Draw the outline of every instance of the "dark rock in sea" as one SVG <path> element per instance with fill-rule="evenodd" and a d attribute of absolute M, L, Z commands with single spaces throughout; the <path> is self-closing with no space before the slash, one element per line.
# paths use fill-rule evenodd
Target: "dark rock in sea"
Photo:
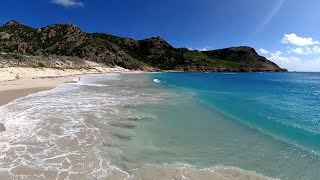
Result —
<path fill-rule="evenodd" d="M 159 36 L 141 40 L 120 37 L 105 33 L 87 33 L 83 31 L 75 25 L 71 24 L 55 24 L 40 28 L 33 28 L 16 21 L 10 21 L 0 27 L 0 52 L 6 54 L 6 57 L 1 59 L 9 59 L 7 58 L 17 59 L 18 63 L 10 63 L 13 64 L 20 64 L 21 56 L 14 55 L 19 53 L 23 55 L 37 57 L 37 64 L 33 64 L 29 63 L 29 66 L 36 66 L 39 64 L 46 66 L 48 57 L 60 57 L 72 59 L 76 59 L 77 63 L 89 60 L 108 65 L 113 66 L 117 65 L 128 69 L 148 71 L 163 71 L 167 70 L 184 71 L 198 71 L 203 72 L 208 71 L 219 72 L 230 71 L 245 72 L 268 71 L 276 72 L 283 71 L 287 71 L 264 57 L 258 55 L 253 48 L 243 46 L 209 51 L 192 51 L 185 48 L 175 48 Z M 27 66 L 28 62 L 24 61 L 24 65 Z"/>

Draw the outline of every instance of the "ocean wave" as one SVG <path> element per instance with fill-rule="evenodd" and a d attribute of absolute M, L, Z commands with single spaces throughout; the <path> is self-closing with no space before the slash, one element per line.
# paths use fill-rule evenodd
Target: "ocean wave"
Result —
<path fill-rule="evenodd" d="M 0 108 L 0 121 L 4 122 L 7 130 L 1 133 L 0 140 L 0 178 L 17 179 L 29 179 L 30 177 L 47 179 L 66 178 L 72 179 L 81 178 L 89 179 L 104 178 L 112 176 L 127 178 L 129 174 L 110 164 L 111 157 L 121 153 L 120 150 L 113 146 L 106 147 L 102 144 L 107 144 L 111 145 L 119 139 L 127 141 L 135 136 L 130 130 L 135 127 L 137 120 L 146 120 L 156 118 L 151 115 L 134 112 L 131 107 L 135 107 L 136 105 L 157 103 L 164 94 L 148 94 L 142 93 L 143 86 L 138 89 L 130 84 L 138 84 L 132 79 L 120 79 L 119 75 L 87 77 L 81 79 L 80 83 L 71 83 L 62 85 L 55 89 L 45 92 L 37 93 L 12 102 L 7 105 Z M 92 86 L 99 86 L 102 91 L 84 89 L 82 84 Z M 138 77 L 136 81 L 142 81 Z"/>
<path fill-rule="evenodd" d="M 110 85 L 100 84 L 87 84 L 78 82 L 76 85 L 82 86 L 86 86 L 99 87 L 106 87 Z"/>
<path fill-rule="evenodd" d="M 222 73 L 220 74 L 227 75 L 234 75 L 239 73 Z"/>
<path fill-rule="evenodd" d="M 161 83 L 162 82 L 158 79 L 153 79 L 153 82 L 159 84 L 157 83 Z"/>
<path fill-rule="evenodd" d="M 197 168 L 193 166 L 185 164 L 176 164 L 154 165 L 150 164 L 134 170 L 132 175 L 130 175 L 128 179 L 175 179 L 198 180 L 198 179 L 205 180 L 213 179 L 217 180 L 238 179 L 240 180 L 243 179 L 267 180 L 271 180 L 274 178 L 267 177 L 250 171 L 246 171 L 239 168 L 222 166 L 218 166 L 210 168 Z"/>

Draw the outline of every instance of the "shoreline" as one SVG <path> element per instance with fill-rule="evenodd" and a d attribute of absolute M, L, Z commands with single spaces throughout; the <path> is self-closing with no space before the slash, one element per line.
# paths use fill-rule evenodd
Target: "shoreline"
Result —
<path fill-rule="evenodd" d="M 187 163 L 181 164 L 176 164 L 148 164 L 140 167 L 136 169 L 132 172 L 123 170 L 117 166 L 112 166 L 112 174 L 110 174 L 110 179 L 117 179 L 121 180 L 126 179 L 146 179 L 159 178 L 168 179 L 171 177 L 182 178 L 187 177 L 191 179 L 194 177 L 200 177 L 208 179 L 225 179 L 230 177 L 230 179 L 235 178 L 241 178 L 252 177 L 252 179 L 270 179 L 265 176 L 254 171 L 248 171 L 237 168 L 232 166 L 228 167 L 218 166 L 203 168 L 197 167 Z M 42 173 L 41 169 L 34 168 L 33 166 L 28 164 L 28 166 L 18 166 L 11 171 L 16 175 L 21 174 L 34 173 L 32 174 Z M 67 79 L 72 77 L 65 77 L 67 78 L 44 79 L 35 79 L 34 82 L 37 81 L 38 86 L 40 84 L 40 80 L 47 82 L 53 80 L 51 81 Z M 78 148 L 79 144 L 73 142 L 69 144 L 67 140 L 65 146 L 68 147 Z M 17 91 L 26 91 L 29 89 L 18 89 L 14 90 L 9 90 L 13 95 Z M 52 124 L 48 124 L 48 126 L 43 128 L 43 130 L 48 130 L 49 133 L 53 133 L 49 130 L 51 130 Z M 74 166 L 73 162 L 79 160 L 72 159 L 68 163 L 67 168 L 70 166 Z M 45 174 L 44 176 L 47 178 L 54 178 L 58 176 Z M 16 87 L 20 87 L 17 85 L 20 80 L 10 82 Z M 15 126 L 19 127 L 24 123 L 18 122 Z M 62 158 L 61 163 L 64 169 L 65 162 Z M 86 161 L 91 162 L 91 159 L 84 159 L 78 158 Z M 21 80 L 24 85 L 27 80 Z M 15 133 L 9 129 L 9 127 L 7 132 Z M 30 91 L 34 91 L 37 89 L 30 89 Z M 34 118 L 36 121 L 41 118 Z M 78 122 L 75 124 L 83 124 Z M 80 132 L 88 132 L 84 130 Z M 59 162 L 61 160 L 55 159 Z M 38 90 L 41 91 L 42 87 Z M 67 115 L 69 112 L 67 109 Z M 82 137 L 81 139 L 87 139 Z M 15 143 L 15 141 L 9 141 Z M 49 160 L 54 158 L 48 158 Z M 134 72 L 128 72 L 131 73 L 136 73 Z M 32 84 L 37 84 L 35 83 L 29 83 Z M 117 82 L 122 82 L 121 80 Z M 90 138 L 90 143 L 92 143 Z M 92 75 L 93 77 L 96 75 Z M 9 105 L 13 107 L 15 106 Z M 11 110 L 15 111 L 14 109 Z M 19 118 L 15 119 L 18 120 Z"/>
<path fill-rule="evenodd" d="M 74 77 L 75 79 L 75 76 L 69 77 L 57 77 L 53 78 L 33 79 L 28 79 L 16 80 L 4 82 L 0 82 L 1 85 L 0 90 L 0 95 L 1 97 L 0 102 L 0 106 L 6 105 L 7 104 L 19 98 L 27 96 L 27 95 L 35 93 L 52 89 L 64 83 L 71 82 Z"/>
<path fill-rule="evenodd" d="M 12 68 L 0 68 L 0 107 L 20 98 L 36 93 L 53 89 L 64 83 L 72 82 L 76 77 L 80 77 L 84 75 L 97 74 L 109 73 L 113 73 L 130 72 L 129 70 L 122 68 L 118 67 L 112 68 L 107 67 L 103 67 L 88 69 L 79 69 L 81 70 L 69 69 L 61 70 L 57 71 L 56 69 L 48 68 L 41 68 L 43 69 L 35 68 L 10 67 Z M 0 122 L 0 133 L 6 130 L 4 123 Z M 15 78 L 18 76 L 20 78 Z"/>
<path fill-rule="evenodd" d="M 9 103 L 18 99 L 21 98 L 28 96 L 28 95 L 44 91 L 47 91 L 55 88 L 62 84 L 66 83 L 71 82 L 73 77 L 55 77 L 57 78 L 31 79 L 16 80 L 5 82 L 0 82 L 1 85 L 0 90 L 0 107 L 9 104 Z M 6 130 L 4 123 L 0 122 L 0 133 Z"/>

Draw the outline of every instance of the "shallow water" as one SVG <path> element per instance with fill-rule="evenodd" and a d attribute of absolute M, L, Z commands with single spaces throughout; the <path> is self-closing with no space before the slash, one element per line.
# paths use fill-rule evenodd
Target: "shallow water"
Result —
<path fill-rule="evenodd" d="M 284 179 L 320 179 L 320 174 L 318 170 L 320 166 L 319 151 L 319 132 L 317 128 L 320 120 L 318 107 L 320 102 L 319 94 L 320 90 L 320 73 L 235 73 L 231 74 L 219 73 L 165 73 L 153 75 L 153 78 L 158 79 L 160 85 L 180 94 L 181 98 L 174 101 L 170 109 L 174 109 L 175 111 L 162 110 L 158 108 L 151 109 L 153 114 L 161 114 L 157 123 L 138 131 L 143 132 L 150 130 L 142 139 L 152 138 L 152 144 L 167 150 L 175 144 L 175 160 L 184 163 L 196 164 L 201 167 L 207 167 L 214 164 L 239 167 L 257 172 L 273 177 Z M 147 134 L 159 130 L 155 138 Z M 169 156 L 165 154 L 161 159 Z M 163 138 L 158 141 L 159 137 Z"/>
<path fill-rule="evenodd" d="M 0 179 L 10 178 L 17 179 L 127 179 L 214 179 L 226 179 L 230 178 L 249 179 L 266 179 L 262 174 L 272 177 L 284 179 L 318 179 L 320 175 L 317 171 L 320 166 L 320 161 L 315 149 L 309 150 L 305 144 L 291 143 L 295 136 L 287 141 L 287 137 L 255 124 L 253 119 L 238 115 L 251 107 L 238 105 L 238 94 L 230 90 L 237 90 L 237 86 L 220 82 L 217 80 L 226 81 L 223 76 L 232 75 L 217 74 L 160 73 L 158 74 L 113 74 L 89 76 L 76 83 L 65 84 L 51 91 L 38 93 L 15 101 L 6 106 L 0 107 L 0 120 L 5 122 L 8 131 L 2 133 L 0 137 L 0 149 L 2 153 L 0 157 Z M 265 97 L 249 93 L 252 103 L 245 104 L 257 108 L 254 112 L 259 115 L 261 108 L 257 106 Z M 224 111 L 238 107 L 242 110 L 232 112 Z M 222 85 L 215 87 L 207 86 L 209 82 Z M 227 100 L 233 101 L 232 106 L 228 106 Z M 262 111 L 261 117 L 270 110 Z M 191 84 L 195 81 L 200 84 Z M 242 81 L 250 81 L 250 78 Z"/>

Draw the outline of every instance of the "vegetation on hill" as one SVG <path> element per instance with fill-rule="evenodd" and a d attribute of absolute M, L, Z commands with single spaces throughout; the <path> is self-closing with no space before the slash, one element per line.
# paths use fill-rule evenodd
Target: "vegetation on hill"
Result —
<path fill-rule="evenodd" d="M 107 33 L 88 33 L 84 32 L 73 24 L 56 24 L 40 28 L 34 28 L 27 26 L 15 21 L 10 21 L 0 27 L 0 51 L 3 54 L 19 54 L 38 57 L 71 57 L 80 61 L 88 60 L 113 66 L 117 65 L 125 68 L 139 70 L 170 70 L 193 71 L 286 71 L 264 57 L 258 55 L 254 49 L 249 47 L 235 47 L 217 50 L 207 51 L 194 51 L 183 48 L 177 48 L 173 47 L 160 37 L 155 37 L 142 40 L 136 40 L 129 38 L 118 37 Z"/>

